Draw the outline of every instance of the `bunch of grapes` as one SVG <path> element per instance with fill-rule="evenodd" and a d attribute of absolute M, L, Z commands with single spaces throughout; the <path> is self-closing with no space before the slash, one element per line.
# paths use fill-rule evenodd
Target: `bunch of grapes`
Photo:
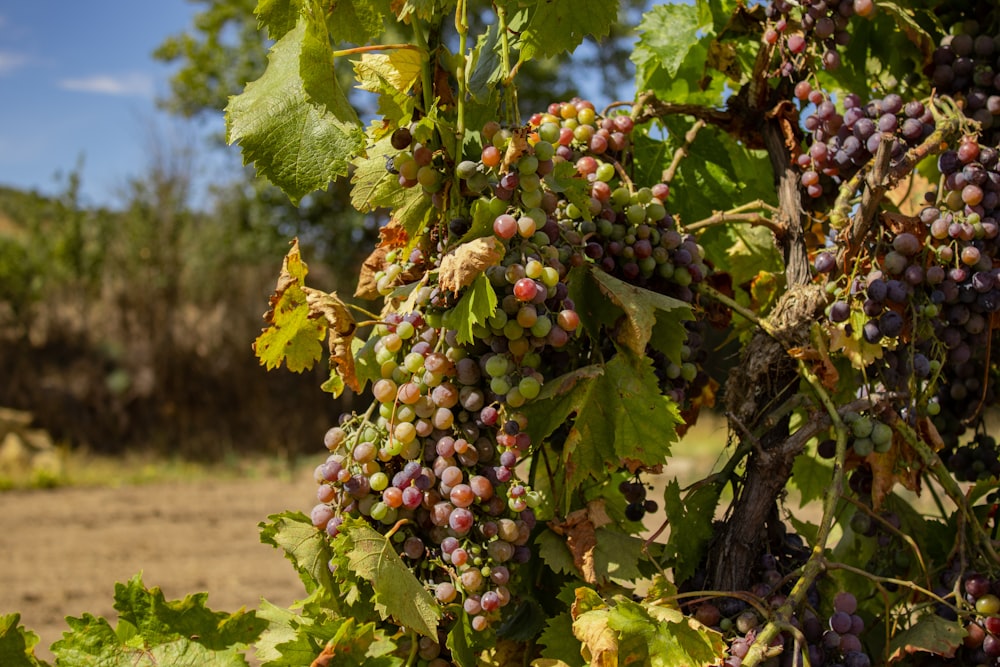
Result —
<path fill-rule="evenodd" d="M 768 611 L 784 605 L 794 584 L 798 570 L 807 561 L 809 551 L 801 537 L 793 533 L 788 533 L 783 525 L 778 525 L 769 543 L 769 551 L 761 556 L 753 576 L 755 582 L 744 595 L 718 598 L 698 598 L 688 603 L 686 611 L 699 621 L 722 632 L 729 644 L 729 651 L 723 662 L 724 667 L 740 667 L 768 617 Z M 778 635 L 771 648 L 782 650 L 775 663 L 789 666 L 803 664 L 801 652 L 808 651 L 809 663 L 816 666 L 840 666 L 866 667 L 872 663 L 860 640 L 866 624 L 857 613 L 858 601 L 852 593 L 840 592 L 824 604 L 817 587 L 814 583 L 806 592 L 805 599 L 791 620 L 808 644 L 802 647 L 792 635 Z M 681 590 L 698 590 L 702 583 L 702 574 L 696 574 L 693 580 L 682 585 Z M 819 609 L 828 609 L 828 613 L 822 614 Z"/>
<path fill-rule="evenodd" d="M 869 17 L 875 9 L 874 0 L 806 0 L 802 2 L 793 2 L 789 0 L 771 0 L 766 6 L 766 16 L 769 22 L 762 38 L 768 44 L 779 44 L 787 54 L 782 64 L 781 74 L 788 77 L 798 68 L 794 62 L 809 55 L 819 58 L 823 69 L 832 70 L 839 68 L 842 62 L 836 47 L 849 44 L 850 36 L 847 27 L 849 19 L 854 16 Z"/>
<path fill-rule="evenodd" d="M 815 110 L 803 119 L 804 128 L 810 133 L 808 150 L 798 155 L 797 162 L 803 170 L 800 180 L 807 194 L 816 200 L 829 190 L 824 184 L 838 183 L 849 179 L 872 159 L 885 135 L 892 136 L 891 159 L 894 163 L 902 158 L 907 149 L 917 145 L 933 132 L 935 125 L 933 115 L 927 105 L 915 100 L 905 103 L 897 93 L 889 93 L 883 98 L 865 103 L 855 94 L 847 94 L 843 101 L 843 114 L 822 91 L 812 88 L 808 81 L 800 81 L 793 90 L 798 99 L 815 105 Z"/>
<path fill-rule="evenodd" d="M 642 482 L 638 473 L 631 479 L 623 480 L 618 487 L 627 503 L 625 510 L 625 517 L 633 521 L 641 521 L 646 513 L 654 513 L 659 509 L 656 501 L 647 498 L 647 486 Z"/>
<path fill-rule="evenodd" d="M 945 25 L 955 26 L 957 31 L 944 37 L 934 51 L 928 73 L 932 83 L 940 93 L 952 95 L 961 101 L 965 115 L 981 124 L 983 141 L 991 145 L 1000 141 L 1000 54 L 1000 42 L 994 29 L 997 17 L 996 8 L 989 3 L 962 3 L 961 12 L 950 12 L 945 9 L 942 19 Z"/>
<path fill-rule="evenodd" d="M 361 352 L 379 373 L 371 388 L 374 401 L 365 415 L 346 415 L 326 434 L 327 460 L 315 469 L 318 503 L 312 511 L 312 523 L 336 539 L 345 516 L 360 517 L 390 537 L 398 552 L 453 618 L 461 609 L 477 631 L 493 627 L 516 594 L 517 565 L 526 561 L 540 496 L 519 475 L 520 466 L 535 450 L 522 407 L 538 397 L 545 381 L 578 365 L 599 345 L 581 334 L 580 317 L 569 294 L 570 268 L 590 262 L 628 282 L 693 302 L 690 285 L 704 279 L 710 270 L 694 238 L 680 233 L 664 205 L 668 186 L 636 187 L 626 175 L 633 121 L 626 115 L 602 119 L 588 101 L 555 103 L 524 127 L 510 129 L 491 122 L 482 129 L 483 148 L 478 155 L 449 166 L 443 150 L 432 150 L 419 125 L 395 129 L 389 140 L 396 151 L 386 166 L 404 188 L 420 186 L 427 196 L 443 199 L 446 220 L 413 246 L 386 251 L 374 280 L 377 292 L 387 299 L 385 311 Z M 501 261 L 483 270 L 498 304 L 493 313 L 461 333 L 445 324 L 461 295 L 438 284 L 440 260 L 485 220 L 476 234 L 491 234 L 504 247 Z M 700 379 L 701 338 L 692 328 L 681 364 L 663 363 L 664 392 L 682 398 L 686 387 Z M 638 478 L 623 489 L 633 516 L 656 509 Z M 427 646 L 420 653 L 436 660 L 441 646 Z"/>

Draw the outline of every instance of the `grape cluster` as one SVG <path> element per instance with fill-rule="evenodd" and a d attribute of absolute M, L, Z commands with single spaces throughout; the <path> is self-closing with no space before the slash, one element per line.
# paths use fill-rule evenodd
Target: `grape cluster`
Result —
<path fill-rule="evenodd" d="M 346 516 L 360 517 L 390 537 L 395 548 L 453 618 L 461 609 L 476 631 L 494 626 L 516 594 L 517 565 L 526 561 L 540 495 L 519 477 L 519 466 L 534 450 L 523 406 L 538 397 L 545 382 L 593 353 L 590 346 L 606 344 L 581 335 L 581 319 L 569 294 L 570 269 L 590 262 L 628 282 L 693 302 L 691 284 L 703 280 L 710 270 L 694 238 L 681 234 L 665 207 L 668 186 L 635 187 L 621 167 L 630 160 L 630 116 L 600 117 L 588 101 L 555 103 L 524 127 L 509 129 L 492 122 L 483 127 L 480 153 L 451 166 L 418 124 L 396 129 L 388 139 L 395 151 L 386 166 L 403 188 L 421 186 L 428 197 L 441 196 L 442 221 L 413 247 L 394 247 L 385 252 L 374 278 L 377 293 L 386 298 L 385 311 L 359 354 L 378 372 L 371 389 L 374 401 L 365 415 L 347 414 L 326 434 L 327 460 L 315 469 L 318 503 L 312 511 L 312 523 L 336 539 Z M 441 259 L 471 234 L 492 235 L 503 247 L 502 259 L 483 270 L 498 305 L 492 314 L 459 333 L 448 315 L 462 296 L 438 283 Z M 702 342 L 693 327 L 681 364 L 663 363 L 664 392 L 680 398 L 702 373 L 695 366 Z M 638 477 L 622 486 L 631 517 L 657 509 Z M 440 646 L 420 646 L 421 655 L 437 660 Z"/>
<path fill-rule="evenodd" d="M 797 98 L 815 106 L 814 111 L 804 118 L 803 125 L 810 134 L 808 150 L 800 154 L 796 160 L 803 170 L 800 180 L 805 192 L 814 199 L 822 196 L 827 190 L 823 185 L 849 179 L 872 159 L 885 135 L 892 136 L 891 159 L 893 163 L 902 158 L 907 149 L 919 144 L 935 129 L 934 118 L 928 106 L 917 100 L 906 102 L 896 93 L 889 93 L 885 97 L 865 103 L 855 94 L 847 94 L 843 101 L 843 114 L 821 90 L 813 89 L 808 81 L 802 80 L 795 86 L 794 93 Z M 822 176 L 831 177 L 825 181 Z"/>
<path fill-rule="evenodd" d="M 763 35 L 765 43 L 774 45 L 779 44 L 787 54 L 781 65 L 781 75 L 790 77 L 797 68 L 795 61 L 810 54 L 819 58 L 823 69 L 832 70 L 840 68 L 841 60 L 837 47 L 847 45 L 850 40 L 850 34 L 846 29 L 850 18 L 854 16 L 869 17 L 875 9 L 874 0 L 807 0 L 801 3 L 788 0 L 772 0 L 765 6 L 768 25 Z"/>
<path fill-rule="evenodd" d="M 996 402 L 995 378 L 988 371 L 994 315 L 1000 308 L 1000 271 L 993 264 L 1000 255 L 998 224 L 1000 213 L 1000 153 L 994 148 L 982 146 L 974 137 L 966 137 L 955 149 L 942 152 L 938 160 L 943 186 L 918 216 L 884 227 L 875 242 L 865 249 L 868 258 L 852 276 L 841 275 L 831 252 L 818 252 L 813 263 L 818 273 L 829 276 L 827 287 L 833 297 L 826 316 L 842 337 L 868 356 L 867 374 L 871 388 L 899 392 L 923 400 L 922 414 L 933 416 L 946 443 L 954 448 L 967 425 L 980 421 L 982 409 Z M 906 415 L 907 403 L 895 406 Z"/>
<path fill-rule="evenodd" d="M 723 663 L 724 667 L 740 667 L 766 621 L 768 609 L 775 609 L 783 605 L 796 579 L 796 573 L 808 558 L 808 548 L 798 535 L 786 532 L 783 525 L 778 525 L 770 542 L 770 551 L 762 555 L 753 574 L 754 584 L 740 596 L 713 598 L 698 598 L 687 604 L 687 611 L 697 620 L 722 632 L 730 647 Z M 807 650 L 810 664 L 817 666 L 866 667 L 873 664 L 860 639 L 866 625 L 857 612 L 858 601 L 852 593 L 840 592 L 826 603 L 820 598 L 819 588 L 814 584 L 807 590 L 802 607 L 796 610 L 791 622 L 800 632 L 808 644 L 801 647 L 791 635 L 778 635 L 771 648 L 782 649 L 774 664 L 791 666 L 803 664 L 800 651 Z M 680 590 L 698 590 L 703 582 L 699 574 L 692 581 L 684 584 Z M 822 614 L 819 609 L 829 609 L 828 613 Z"/>
<path fill-rule="evenodd" d="M 990 3 L 982 3 L 979 8 L 979 16 L 970 16 L 964 20 L 957 16 L 947 17 L 958 29 L 957 33 L 946 35 L 934 51 L 928 73 L 932 83 L 940 93 L 951 95 L 962 101 L 964 114 L 979 123 L 982 129 L 982 138 L 986 143 L 994 144 L 1000 141 L 1000 40 L 992 29 L 996 19 L 995 7 L 989 12 Z"/>
<path fill-rule="evenodd" d="M 941 456 L 950 471 L 961 481 L 974 482 L 996 478 L 1000 479 L 1000 458 L 996 439 L 987 433 L 979 431 L 969 442 L 962 445 L 954 444 L 947 447 L 941 452 Z"/>
<path fill-rule="evenodd" d="M 647 486 L 640 480 L 640 475 L 636 474 L 632 479 L 623 480 L 618 487 L 627 503 L 625 510 L 625 517 L 632 521 L 641 521 L 646 513 L 655 513 L 658 509 L 658 504 L 653 499 L 647 499 Z"/>

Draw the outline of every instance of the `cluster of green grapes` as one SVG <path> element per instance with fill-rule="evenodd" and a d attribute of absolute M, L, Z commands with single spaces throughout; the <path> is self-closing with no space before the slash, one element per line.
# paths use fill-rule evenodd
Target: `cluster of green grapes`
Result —
<path fill-rule="evenodd" d="M 600 117 L 588 101 L 574 100 L 552 105 L 523 128 L 504 128 L 492 121 L 482 128 L 480 154 L 449 166 L 443 151 L 432 149 L 430 140 L 418 141 L 409 127 L 395 129 L 389 140 L 397 153 L 386 163 L 402 188 L 421 187 L 428 197 L 444 197 L 442 222 L 410 246 L 389 249 L 375 278 L 378 293 L 387 298 L 384 313 L 365 343 L 363 354 L 379 371 L 371 389 L 374 401 L 366 415 L 346 415 L 326 434 L 327 460 L 315 469 L 318 503 L 312 511 L 312 523 L 336 539 L 346 515 L 363 518 L 390 538 L 403 558 L 452 617 L 464 612 L 476 631 L 494 626 L 517 593 L 517 566 L 530 558 L 529 545 L 541 496 L 523 479 L 524 463 L 536 451 L 522 407 L 538 397 L 545 381 L 580 365 L 605 341 L 587 338 L 570 292 L 571 268 L 590 263 L 629 282 L 693 302 L 692 284 L 704 280 L 710 270 L 695 239 L 680 232 L 665 207 L 668 186 L 636 187 L 627 176 L 633 120 L 628 116 Z M 487 318 L 475 318 L 463 335 L 446 323 L 462 296 L 438 284 L 441 259 L 471 238 L 491 234 L 503 248 L 502 258 L 482 270 L 498 305 Z M 702 338 L 691 334 L 682 365 L 664 366 L 664 392 L 681 399 L 687 386 L 705 386 L 707 379 L 697 366 Z M 633 504 L 645 511 L 656 505 L 642 497 Z M 426 646 L 428 656 L 443 649 Z"/>

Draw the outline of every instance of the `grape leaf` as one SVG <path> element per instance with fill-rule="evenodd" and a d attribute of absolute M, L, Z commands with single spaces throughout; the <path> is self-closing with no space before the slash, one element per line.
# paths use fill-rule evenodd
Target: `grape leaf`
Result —
<path fill-rule="evenodd" d="M 456 340 L 460 344 L 473 342 L 474 337 L 472 328 L 474 324 L 483 324 L 494 314 L 498 301 L 493 287 L 485 273 L 480 273 L 473 281 L 455 306 L 446 312 L 443 317 L 443 323 L 447 328 L 454 329 L 457 333 Z"/>
<path fill-rule="evenodd" d="M 671 312 L 672 318 L 664 318 L 659 321 L 658 338 L 660 344 L 679 355 L 680 348 L 687 335 L 681 321 L 694 319 L 690 305 L 677 299 L 631 285 L 603 271 L 593 270 L 588 274 L 597 284 L 604 296 L 624 312 L 625 318 L 621 325 L 617 338 L 620 342 L 638 355 L 645 355 L 654 328 L 657 324 L 658 311 Z"/>
<path fill-rule="evenodd" d="M 603 366 L 589 366 L 546 383 L 540 396 L 522 408 L 528 419 L 528 429 L 533 441 L 541 441 L 575 413 L 563 448 L 563 462 L 565 466 L 565 483 L 564 496 L 568 502 L 570 493 L 589 477 L 600 479 L 612 468 L 620 467 L 625 459 L 644 465 L 657 465 L 669 454 L 670 444 L 676 440 L 676 428 L 681 420 L 676 404 L 659 393 L 658 383 L 649 360 L 623 349 Z"/>
<path fill-rule="evenodd" d="M 48 664 L 34 656 L 34 647 L 40 642 L 37 634 L 24 628 L 20 624 L 20 614 L 14 613 L 0 616 L 0 663 L 6 667 L 48 667 Z"/>
<path fill-rule="evenodd" d="M 412 244 L 416 241 L 435 210 L 430 197 L 426 196 L 420 187 L 404 188 L 398 183 L 398 178 L 387 170 L 387 160 L 399 152 L 392 148 L 390 135 L 379 139 L 368 150 L 365 156 L 359 156 L 353 162 L 351 203 L 359 212 L 369 212 L 379 208 L 387 208 L 392 210 L 392 224 L 399 226 L 406 234 Z"/>
<path fill-rule="evenodd" d="M 664 511 L 670 523 L 671 529 L 670 536 L 664 551 L 664 557 L 670 560 L 677 581 L 686 581 L 696 570 L 700 562 L 705 548 L 714 535 L 713 525 L 716 507 L 719 500 L 719 488 L 715 485 L 710 484 L 702 486 L 682 499 L 679 484 L 675 478 L 667 484 L 664 493 Z"/>
<path fill-rule="evenodd" d="M 255 617 L 255 612 L 242 611 L 231 615 L 221 612 L 213 612 L 205 606 L 206 594 L 190 596 L 181 601 L 167 602 L 158 588 L 146 589 L 138 575 L 126 584 L 116 584 L 114 607 L 119 615 L 117 627 L 113 629 L 106 618 L 85 614 L 80 618 L 66 617 L 70 630 L 51 647 L 59 664 L 84 665 L 99 665 L 103 667 L 173 665 L 180 667 L 244 667 L 248 664 L 240 651 L 259 637 L 266 623 Z"/>
<path fill-rule="evenodd" d="M 485 103 L 491 98 L 496 86 L 503 78 L 502 63 L 499 48 L 499 29 L 496 23 L 487 27 L 485 31 L 479 37 L 476 45 L 472 51 L 466 67 L 469 93 L 480 103 Z"/>
<path fill-rule="evenodd" d="M 655 75 L 662 69 L 667 81 L 677 79 L 682 66 L 688 60 L 703 63 L 707 62 L 708 46 L 714 34 L 713 23 L 710 16 L 704 16 L 694 4 L 664 4 L 655 6 L 645 14 L 637 29 L 639 37 L 631 57 L 636 66 L 638 89 L 648 88 Z"/>
<path fill-rule="evenodd" d="M 395 551 L 387 538 L 374 530 L 364 521 L 347 517 L 341 527 L 341 532 L 336 541 L 338 551 L 348 559 L 352 570 L 359 576 L 371 583 L 375 593 L 375 608 L 384 618 L 393 617 L 397 622 L 432 638 L 437 638 L 437 622 L 442 612 L 433 597 L 420 583 Z"/>
<path fill-rule="evenodd" d="M 360 60 L 353 63 L 360 89 L 375 93 L 380 93 L 389 90 L 404 94 L 410 91 L 420 75 L 422 64 L 422 56 L 418 51 L 411 49 L 396 49 L 387 54 L 363 54 Z"/>
<path fill-rule="evenodd" d="M 569 612 L 564 612 L 547 619 L 545 628 L 537 640 L 543 647 L 540 654 L 545 658 L 537 660 L 532 663 L 533 667 L 557 667 L 562 664 L 568 667 L 582 667 L 586 664 L 581 655 L 581 645 L 573 633 L 573 620 Z"/>
<path fill-rule="evenodd" d="M 933 654 L 948 658 L 953 658 L 956 650 L 961 644 L 967 633 L 959 622 L 947 620 L 935 614 L 925 614 L 907 629 L 894 635 L 889 645 L 889 664 L 897 662 L 912 654 L 920 652 Z"/>
<path fill-rule="evenodd" d="M 598 528 L 595 532 L 596 546 L 593 553 L 594 569 L 599 580 L 606 580 L 615 579 L 627 581 L 634 581 L 642 578 L 643 574 L 639 567 L 640 561 L 644 559 L 643 550 L 644 540 L 609 526 Z"/>
<path fill-rule="evenodd" d="M 571 52 L 582 43 L 585 37 L 591 36 L 598 40 L 608 34 L 611 26 L 617 21 L 618 3 L 607 2 L 603 0 L 540 0 L 536 4 L 526 29 L 521 32 L 521 60 L 556 56 L 564 51 Z"/>
<path fill-rule="evenodd" d="M 717 664 L 720 658 L 725 655 L 726 645 L 721 634 L 684 615 L 678 610 L 665 607 L 643 605 L 618 596 L 608 613 L 608 626 L 619 632 L 619 650 L 625 663 L 637 662 L 655 667 L 673 667 L 677 665 L 686 665 L 692 667 L 706 667 Z M 625 647 L 629 648 L 629 654 L 625 654 Z"/>
<path fill-rule="evenodd" d="M 573 634 L 582 644 L 582 655 L 591 667 L 618 667 L 618 641 L 617 632 L 609 626 L 610 612 L 606 608 L 587 611 L 574 618 L 572 625 Z"/>
<path fill-rule="evenodd" d="M 283 35 L 272 47 L 267 68 L 260 78 L 248 84 L 241 94 L 231 97 L 226 109 L 227 142 L 241 144 L 245 164 L 254 163 L 259 173 L 278 186 L 296 203 L 305 194 L 324 187 L 332 180 L 347 174 L 350 157 L 360 153 L 364 147 L 364 134 L 357 116 L 333 76 L 332 59 L 326 63 L 316 62 L 317 37 L 307 18 L 301 18 L 294 28 Z M 300 63 L 300 56 L 310 58 Z"/>
<path fill-rule="evenodd" d="M 814 446 L 806 449 L 798 455 L 793 463 L 791 482 L 800 492 L 800 508 L 824 496 L 832 480 L 833 470 L 832 463 L 820 459 Z"/>
<path fill-rule="evenodd" d="M 336 605 L 337 599 L 335 595 L 336 588 L 328 566 L 332 551 L 326 534 L 313 526 L 310 518 L 301 512 L 285 512 L 268 516 L 269 522 L 259 524 L 261 542 L 283 550 L 287 559 L 292 562 L 304 585 L 307 593 L 312 593 L 318 590 L 329 593 L 329 603 Z"/>
<path fill-rule="evenodd" d="M 304 279 L 308 272 L 307 264 L 302 261 L 297 238 L 285 257 L 274 294 L 269 299 L 270 310 L 263 316 L 268 326 L 257 338 L 253 347 L 260 362 L 269 370 L 279 367 L 284 360 L 290 371 L 299 372 L 312 368 L 313 364 L 322 356 L 321 340 L 326 332 L 324 322 L 310 317 L 310 308 L 304 286 Z"/>
<path fill-rule="evenodd" d="M 360 45 L 365 44 L 384 35 L 386 30 L 385 20 L 392 16 L 390 5 L 390 0 L 338 0 L 333 6 L 333 11 L 323 13 L 328 14 L 327 23 L 330 36 L 334 42 L 347 42 Z"/>
<path fill-rule="evenodd" d="M 274 41 L 278 40 L 286 33 L 294 28 L 300 16 L 302 0 L 259 0 L 254 12 L 258 19 L 258 24 L 262 27 L 266 27 L 269 38 Z"/>

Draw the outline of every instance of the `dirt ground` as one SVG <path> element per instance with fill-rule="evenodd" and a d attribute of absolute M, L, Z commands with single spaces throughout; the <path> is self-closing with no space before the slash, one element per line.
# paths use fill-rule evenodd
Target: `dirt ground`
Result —
<path fill-rule="evenodd" d="M 257 524 L 269 515 L 289 509 L 307 511 L 315 503 L 311 480 L 254 479 L 242 481 L 215 481 L 153 484 L 115 488 L 64 488 L 0 493 L 0 614 L 20 612 L 22 625 L 40 635 L 38 657 L 52 661 L 50 647 L 68 628 L 63 618 L 88 613 L 107 617 L 114 625 L 113 595 L 115 581 L 125 581 L 141 571 L 146 587 L 160 587 L 168 599 L 177 599 L 194 592 L 208 591 L 208 607 L 218 611 L 234 611 L 242 607 L 257 608 L 261 597 L 283 607 L 304 596 L 300 580 L 280 551 L 259 542 Z"/>

